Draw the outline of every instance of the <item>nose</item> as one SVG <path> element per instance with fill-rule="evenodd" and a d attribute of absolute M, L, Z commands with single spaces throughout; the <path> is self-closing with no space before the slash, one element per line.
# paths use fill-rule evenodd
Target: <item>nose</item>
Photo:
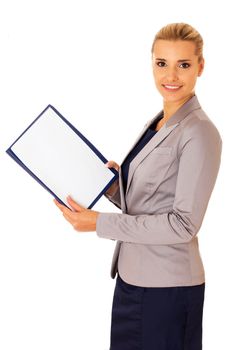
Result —
<path fill-rule="evenodd" d="M 166 72 L 166 78 L 168 82 L 173 82 L 178 81 L 178 76 L 176 67 L 168 67 L 167 71 Z"/>

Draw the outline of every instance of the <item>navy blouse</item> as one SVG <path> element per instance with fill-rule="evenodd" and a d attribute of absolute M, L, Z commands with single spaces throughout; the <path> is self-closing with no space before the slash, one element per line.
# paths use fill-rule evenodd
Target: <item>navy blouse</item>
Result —
<path fill-rule="evenodd" d="M 125 194 L 126 190 L 128 177 L 130 163 L 141 150 L 151 139 L 157 132 L 155 129 L 157 124 L 159 120 L 163 118 L 163 113 L 162 113 L 159 118 L 152 123 L 138 142 L 129 154 L 121 166 L 123 182 L 124 192 Z"/>

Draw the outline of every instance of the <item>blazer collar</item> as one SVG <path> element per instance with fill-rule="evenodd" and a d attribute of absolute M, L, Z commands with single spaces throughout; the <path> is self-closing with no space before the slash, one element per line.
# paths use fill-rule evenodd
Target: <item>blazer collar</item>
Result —
<path fill-rule="evenodd" d="M 130 163 L 126 193 L 127 194 L 135 171 L 138 166 L 145 157 L 173 131 L 185 117 L 193 111 L 201 108 L 201 107 L 196 95 L 194 95 L 177 110 L 154 136 L 136 156 Z M 146 124 L 144 128 L 138 136 L 134 144 L 128 153 L 132 150 L 146 131 L 151 124 L 155 121 L 160 118 L 160 117 L 163 112 L 163 110 L 159 113 Z M 124 198 L 124 192 L 123 190 L 121 168 L 120 166 L 120 188 L 122 200 L 122 203 L 125 203 Z M 126 211 L 126 209 L 124 206 L 123 210 Z M 126 159 L 127 155 L 126 156 L 123 161 Z"/>

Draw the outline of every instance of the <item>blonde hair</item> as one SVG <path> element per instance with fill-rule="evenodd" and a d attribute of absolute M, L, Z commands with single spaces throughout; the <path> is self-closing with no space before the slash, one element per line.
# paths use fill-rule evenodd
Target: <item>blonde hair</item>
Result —
<path fill-rule="evenodd" d="M 175 41 L 179 40 L 190 41 L 194 43 L 196 48 L 195 53 L 198 57 L 198 64 L 203 58 L 203 39 L 199 32 L 193 27 L 190 25 L 186 23 L 172 23 L 168 24 L 162 28 L 160 30 L 155 36 L 152 46 L 151 52 L 153 53 L 155 42 L 160 39 L 165 40 Z"/>

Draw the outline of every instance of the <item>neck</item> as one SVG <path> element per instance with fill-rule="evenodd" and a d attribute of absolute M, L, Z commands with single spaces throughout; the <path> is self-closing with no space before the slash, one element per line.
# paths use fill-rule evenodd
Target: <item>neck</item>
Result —
<path fill-rule="evenodd" d="M 175 102 L 166 101 L 164 100 L 163 104 L 164 118 L 162 118 L 166 120 L 168 119 L 186 102 L 193 96 L 195 95 L 195 92 L 192 92 L 192 93 L 183 99 Z"/>

